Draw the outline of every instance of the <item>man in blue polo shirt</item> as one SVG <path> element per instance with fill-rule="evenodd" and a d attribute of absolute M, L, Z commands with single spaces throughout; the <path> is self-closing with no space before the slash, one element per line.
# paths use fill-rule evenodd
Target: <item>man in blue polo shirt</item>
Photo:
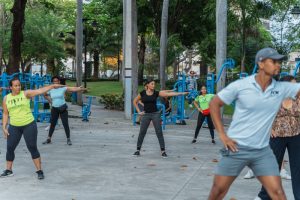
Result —
<path fill-rule="evenodd" d="M 210 104 L 210 109 L 213 120 L 220 139 L 223 143 L 225 147 L 221 151 L 222 157 L 216 169 L 213 186 L 210 193 L 209 200 L 219 200 L 223 199 L 235 179 L 246 165 L 251 168 L 258 179 L 266 189 L 270 197 L 274 200 L 286 200 L 281 182 L 278 165 L 272 151 L 269 146 L 270 133 L 272 124 L 283 99 L 290 97 L 294 97 L 299 94 L 300 84 L 285 82 L 277 82 L 272 77 L 280 73 L 280 62 L 285 56 L 279 54 L 275 49 L 269 48 L 264 48 L 257 52 L 255 60 L 259 67 L 259 71 L 257 74 L 235 81 L 219 92 Z M 232 121 L 226 134 L 224 127 L 222 123 L 220 109 L 225 104 L 230 104 L 235 101 L 235 109 Z"/>

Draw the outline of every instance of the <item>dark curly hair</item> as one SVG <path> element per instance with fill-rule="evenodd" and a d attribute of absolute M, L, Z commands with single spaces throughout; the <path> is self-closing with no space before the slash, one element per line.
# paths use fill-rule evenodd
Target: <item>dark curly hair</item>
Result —
<path fill-rule="evenodd" d="M 51 79 L 51 81 L 52 83 L 54 79 L 58 79 L 60 81 L 61 80 L 59 76 L 53 76 Z"/>

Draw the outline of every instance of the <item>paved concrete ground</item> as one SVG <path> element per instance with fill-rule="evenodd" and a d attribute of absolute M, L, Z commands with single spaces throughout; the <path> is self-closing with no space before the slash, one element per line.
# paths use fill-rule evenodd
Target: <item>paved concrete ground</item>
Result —
<path fill-rule="evenodd" d="M 152 126 L 145 139 L 141 158 L 133 157 L 132 154 L 135 150 L 139 127 L 133 127 L 129 121 L 124 120 L 121 112 L 104 110 L 100 107 L 93 105 L 90 123 L 81 122 L 81 119 L 75 118 L 70 119 L 73 146 L 67 146 L 62 125 L 54 134 L 53 143 L 49 145 L 41 145 L 42 141 L 46 138 L 47 132 L 44 130 L 47 124 L 38 123 L 39 129 L 38 143 L 46 179 L 41 181 L 37 180 L 31 158 L 23 139 L 17 149 L 15 163 L 13 170 L 16 176 L 0 179 L 0 200 L 100 200 L 104 199 L 117 200 L 206 200 L 212 183 L 213 170 L 219 157 L 218 150 L 222 147 L 218 139 L 216 145 L 210 144 L 209 133 L 207 129 L 202 129 L 200 133 L 199 142 L 194 145 L 190 144 L 194 131 L 195 121 L 187 121 L 188 126 L 168 126 L 165 135 L 168 159 L 160 158 L 159 145 Z M 247 172 L 245 169 L 233 185 L 225 199 L 252 200 L 259 191 L 260 185 L 256 179 L 246 180 L 241 177 Z M 0 140 L 0 165 L 4 170 L 5 164 L 5 150 L 6 144 L 1 133 Z M 291 182 L 284 180 L 283 184 L 289 200 L 293 199 L 291 189 Z M 80 115 L 80 107 L 70 106 L 70 114 L 74 116 Z"/>

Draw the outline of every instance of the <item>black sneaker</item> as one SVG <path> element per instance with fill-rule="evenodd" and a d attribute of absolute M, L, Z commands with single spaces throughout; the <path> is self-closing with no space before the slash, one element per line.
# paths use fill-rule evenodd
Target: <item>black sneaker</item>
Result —
<path fill-rule="evenodd" d="M 1 173 L 1 177 L 9 177 L 14 175 L 12 171 L 10 170 L 6 170 L 8 169 L 4 170 L 2 174 Z"/>
<path fill-rule="evenodd" d="M 161 154 L 162 158 L 167 158 L 168 157 L 166 153 L 167 152 L 164 152 Z"/>
<path fill-rule="evenodd" d="M 193 144 L 197 142 L 196 138 L 195 140 L 194 138 L 191 143 Z"/>
<path fill-rule="evenodd" d="M 67 145 L 72 145 L 72 143 L 69 137 L 67 140 Z"/>
<path fill-rule="evenodd" d="M 36 170 L 37 176 L 37 178 L 40 180 L 45 178 L 44 175 L 43 171 L 41 170 L 37 171 Z"/>
<path fill-rule="evenodd" d="M 46 141 L 45 141 L 41 144 L 50 144 L 51 143 L 51 139 L 47 138 Z"/>
<path fill-rule="evenodd" d="M 212 138 L 212 143 L 215 144 L 216 144 L 215 140 L 213 139 Z"/>
<path fill-rule="evenodd" d="M 140 151 L 136 151 L 133 155 L 134 156 L 140 156 Z"/>

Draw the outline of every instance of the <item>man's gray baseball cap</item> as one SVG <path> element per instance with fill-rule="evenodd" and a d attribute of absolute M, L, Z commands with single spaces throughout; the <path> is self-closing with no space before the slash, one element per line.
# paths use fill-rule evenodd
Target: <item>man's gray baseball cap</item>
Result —
<path fill-rule="evenodd" d="M 258 62 L 260 62 L 268 58 L 275 60 L 282 60 L 286 58 L 286 56 L 284 55 L 279 54 L 275 49 L 271 48 L 264 48 L 260 50 L 259 50 L 256 55 L 255 59 L 255 63 L 258 64 Z"/>

